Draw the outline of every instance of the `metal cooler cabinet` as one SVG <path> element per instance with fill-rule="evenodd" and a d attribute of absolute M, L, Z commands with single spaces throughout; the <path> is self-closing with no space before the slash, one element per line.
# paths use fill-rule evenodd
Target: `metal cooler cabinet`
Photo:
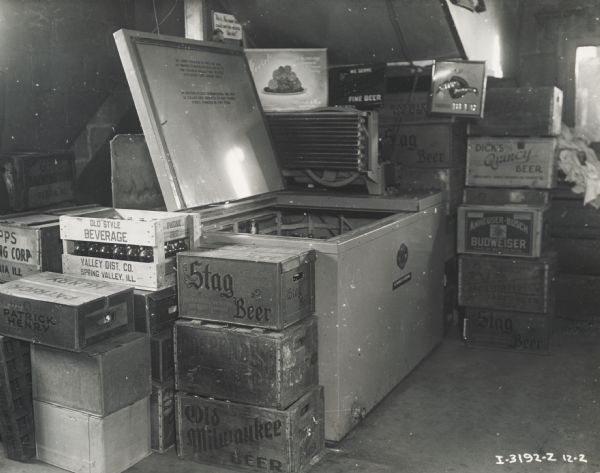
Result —
<path fill-rule="evenodd" d="M 345 195 L 338 193 L 286 192 L 245 58 L 241 50 L 223 45 L 121 30 L 115 36 L 166 206 L 172 210 L 198 211 L 203 225 L 203 243 L 225 242 L 316 250 L 316 314 L 318 319 L 319 363 L 319 383 L 325 387 L 325 438 L 338 441 L 441 341 L 443 325 L 444 204 L 441 193 L 421 193 L 402 196 Z M 219 75 L 218 84 L 204 76 Z"/>

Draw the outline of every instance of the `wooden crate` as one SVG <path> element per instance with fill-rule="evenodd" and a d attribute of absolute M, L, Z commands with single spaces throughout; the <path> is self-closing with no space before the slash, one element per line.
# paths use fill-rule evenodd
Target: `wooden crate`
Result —
<path fill-rule="evenodd" d="M 104 418 L 40 401 L 34 401 L 34 406 L 37 458 L 41 461 L 75 473 L 120 473 L 134 465 L 150 454 L 150 412 L 149 396 Z"/>
<path fill-rule="evenodd" d="M 497 205 L 520 204 L 534 206 L 548 206 L 550 203 L 550 192 L 546 190 L 528 189 L 489 188 L 484 187 L 465 187 L 463 194 L 463 204 L 488 205 Z"/>
<path fill-rule="evenodd" d="M 550 234 L 555 237 L 566 238 L 579 238 L 600 239 L 600 212 L 590 205 L 584 206 L 581 198 L 577 199 L 553 199 L 548 214 L 548 218 L 550 229 Z"/>
<path fill-rule="evenodd" d="M 127 284 L 139 289 L 154 291 L 175 285 L 176 279 L 175 254 L 181 250 L 194 248 L 197 244 L 200 234 L 199 215 L 194 214 L 117 209 L 110 209 L 81 216 L 73 216 L 69 215 L 60 217 L 60 235 L 63 240 L 63 253 L 62 260 L 64 272 L 95 280 Z"/>
<path fill-rule="evenodd" d="M 179 320 L 175 326 L 175 377 L 177 390 L 203 396 L 266 407 L 284 409 L 293 403 L 307 391 L 318 383 L 317 346 L 317 329 L 316 318 L 312 317 L 280 331 L 268 331 L 239 327 L 230 327 L 193 320 L 187 321 Z"/>
<path fill-rule="evenodd" d="M 137 331 L 147 333 L 151 335 L 156 335 L 165 329 L 170 329 L 178 316 L 177 294 L 176 287 L 175 286 L 155 291 L 147 291 L 136 289 L 134 292 L 134 307 L 135 329 Z"/>
<path fill-rule="evenodd" d="M 31 351 L 33 390 L 34 399 L 99 416 L 106 416 L 149 395 L 151 391 L 150 358 L 149 337 L 144 334 L 129 332 L 89 346 L 79 353 L 75 353 L 33 344 Z"/>
<path fill-rule="evenodd" d="M 31 369 L 29 343 L 5 337 L 0 336 L 0 434 L 4 448 L 6 458 L 19 461 L 27 461 L 34 458 L 36 454 L 35 447 L 35 437 L 33 417 L 33 407 L 31 387 Z"/>
<path fill-rule="evenodd" d="M 201 249 L 194 252 L 185 252 L 178 254 L 178 294 L 180 315 L 184 317 L 280 330 L 314 313 L 315 307 L 314 269 L 315 255 L 314 250 L 260 247 L 245 245 L 225 245 Z"/>
<path fill-rule="evenodd" d="M 555 160 L 557 152 L 557 138 L 551 138 L 479 137 L 469 137 L 466 155 L 466 186 L 546 189 L 556 187 L 556 169 Z"/>
<path fill-rule="evenodd" d="M 151 369 L 153 382 L 164 383 L 175 378 L 175 360 L 173 330 L 172 328 L 167 328 L 157 335 L 152 336 L 150 344 L 151 350 Z"/>
<path fill-rule="evenodd" d="M 44 272 L 0 285 L 0 334 L 23 340 L 72 351 L 80 351 L 87 346 L 122 332 L 133 330 L 133 290 L 128 287 L 102 282 L 98 282 L 63 274 Z"/>
<path fill-rule="evenodd" d="M 546 215 L 548 207 L 544 206 L 512 205 L 463 205 L 458 208 L 457 239 L 457 252 L 463 254 L 502 255 L 536 258 L 540 257 L 548 243 Z"/>
<path fill-rule="evenodd" d="M 175 403 L 175 391 L 173 381 L 163 384 L 152 383 L 152 393 L 150 397 L 151 423 L 151 446 L 152 450 L 162 454 L 169 450 L 175 446 L 176 434 Z"/>
<path fill-rule="evenodd" d="M 0 156 L 0 196 L 4 192 L 8 197 L 7 201 L 0 202 L 0 213 L 37 209 L 63 202 L 73 200 L 73 185 L 75 176 L 74 159 L 73 154 L 64 152 L 43 153 L 33 152 L 23 152 Z"/>
<path fill-rule="evenodd" d="M 583 319 L 600 317 L 600 276 L 583 275 L 575 274 L 563 274 L 559 273 L 557 278 L 556 287 L 556 315 L 567 318 L 574 319 Z"/>
<path fill-rule="evenodd" d="M 558 271 L 562 273 L 596 275 L 600 275 L 600 239 L 564 238 L 554 237 L 550 239 L 552 248 L 558 255 Z"/>
<path fill-rule="evenodd" d="M 322 387 L 315 387 L 286 410 L 278 410 L 215 400 L 181 393 L 176 393 L 177 436 L 178 440 L 177 449 L 180 458 L 207 464 L 247 470 L 265 470 L 286 473 L 296 473 L 305 470 L 313 459 L 324 450 L 324 408 Z"/>
<path fill-rule="evenodd" d="M 468 132 L 472 136 L 559 136 L 561 129 L 563 95 L 561 90 L 555 87 L 534 87 L 511 88 L 488 88 L 486 92 L 485 107 L 485 118 L 470 122 Z"/>
<path fill-rule="evenodd" d="M 556 276 L 556 254 L 550 252 L 537 259 L 515 258 L 491 256 L 459 255 L 459 274 L 458 293 L 460 306 L 484 307 L 502 310 L 542 313 L 552 313 L 554 309 L 555 294 L 553 288 L 554 281 Z"/>
<path fill-rule="evenodd" d="M 547 314 L 530 313 L 511 311 L 502 311 L 493 309 L 466 307 L 463 323 L 463 338 L 468 346 L 473 347 L 499 348 L 543 354 L 550 352 L 553 317 Z"/>

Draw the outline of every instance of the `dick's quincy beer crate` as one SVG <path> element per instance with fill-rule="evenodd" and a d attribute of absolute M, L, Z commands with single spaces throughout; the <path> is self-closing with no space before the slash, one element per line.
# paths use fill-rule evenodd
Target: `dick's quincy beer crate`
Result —
<path fill-rule="evenodd" d="M 178 321 L 175 326 L 175 369 L 176 389 L 180 391 L 259 406 L 283 409 L 290 405 L 318 382 L 317 326 L 315 317 L 311 317 L 281 331 L 266 331 L 262 329 L 226 326 L 194 320 Z"/>
<path fill-rule="evenodd" d="M 314 271 L 315 251 L 240 245 L 224 245 L 178 254 L 178 290 L 179 312 L 182 317 L 230 323 L 279 330 L 313 314 L 315 309 L 314 289 L 315 279 Z"/>
<path fill-rule="evenodd" d="M 151 446 L 152 450 L 162 454 L 175 446 L 176 431 L 175 404 L 175 393 L 173 381 L 170 382 L 164 383 L 153 383 L 152 388 L 152 393 L 150 397 L 151 421 Z"/>
<path fill-rule="evenodd" d="M 556 169 L 555 160 L 557 152 L 557 138 L 475 137 L 469 137 L 467 150 L 466 186 L 548 189 L 556 187 Z"/>
<path fill-rule="evenodd" d="M 199 216 L 194 214 L 117 209 L 110 209 L 82 216 L 60 216 L 60 235 L 63 240 L 63 272 L 95 280 L 122 283 L 146 290 L 156 290 L 175 285 L 176 278 L 175 257 L 176 253 L 194 248 L 200 235 Z"/>
<path fill-rule="evenodd" d="M 129 287 L 50 272 L 44 272 L 0 285 L 0 334 L 15 338 L 71 351 L 80 351 L 87 346 L 122 332 L 133 330 L 133 290 Z"/>
<path fill-rule="evenodd" d="M 207 464 L 247 470 L 262 470 L 274 472 L 293 473 L 304 471 L 314 459 L 320 455 L 324 448 L 324 404 L 322 387 L 315 387 L 285 410 L 280 410 L 222 401 L 181 393 L 176 393 L 177 436 L 178 440 L 177 446 L 179 458 Z"/>
<path fill-rule="evenodd" d="M 510 205 L 463 205 L 458 208 L 457 239 L 457 249 L 458 253 L 494 255 L 504 255 L 536 258 L 540 256 L 549 242 L 547 236 L 548 229 L 546 217 L 548 206 Z"/>

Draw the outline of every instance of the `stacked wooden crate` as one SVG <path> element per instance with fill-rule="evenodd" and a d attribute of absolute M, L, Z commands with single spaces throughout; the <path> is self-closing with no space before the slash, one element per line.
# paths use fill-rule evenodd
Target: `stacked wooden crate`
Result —
<path fill-rule="evenodd" d="M 466 180 L 463 202 L 458 212 L 459 304 L 464 307 L 463 336 L 468 345 L 509 348 L 541 353 L 549 351 L 554 309 L 554 292 L 552 288 L 556 269 L 556 255 L 548 250 L 548 226 L 549 191 L 556 183 L 555 158 L 557 143 L 556 136 L 560 132 L 562 105 L 562 92 L 554 87 L 533 89 L 505 88 L 488 90 L 484 119 L 469 125 Z"/>
<path fill-rule="evenodd" d="M 240 245 L 222 245 L 178 254 L 178 295 L 180 318 L 175 325 L 175 365 L 178 456 L 202 463 L 253 470 L 260 469 L 293 473 L 304 469 L 324 449 L 324 404 L 322 387 L 318 386 L 317 343 L 317 327 L 314 315 L 314 268 L 315 252 Z"/>

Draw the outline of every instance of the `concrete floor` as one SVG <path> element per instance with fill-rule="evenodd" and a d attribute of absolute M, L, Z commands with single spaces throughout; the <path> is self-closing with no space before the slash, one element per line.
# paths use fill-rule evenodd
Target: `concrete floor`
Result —
<path fill-rule="evenodd" d="M 570 323 L 559 329 L 551 355 L 543 356 L 502 351 L 466 348 L 453 335 L 448 338 L 335 448 L 329 448 L 323 458 L 311 469 L 311 473 L 389 472 L 404 473 L 440 473 L 444 472 L 477 473 L 491 472 L 600 473 L 600 324 Z M 131 473 L 227 473 L 231 470 L 180 461 L 172 451 L 164 455 L 153 455 L 127 471 Z M 40 463 L 22 464 L 6 460 L 0 456 L 0 473 L 59 473 L 63 471 Z M 552 452 L 558 461 L 520 463 L 516 454 L 539 454 L 540 458 L 547 452 Z M 563 460 L 562 454 L 585 455 L 586 463 L 569 463 Z M 498 465 L 496 455 L 503 455 L 506 463 Z M 515 463 L 509 464 L 511 454 L 515 455 Z"/>

